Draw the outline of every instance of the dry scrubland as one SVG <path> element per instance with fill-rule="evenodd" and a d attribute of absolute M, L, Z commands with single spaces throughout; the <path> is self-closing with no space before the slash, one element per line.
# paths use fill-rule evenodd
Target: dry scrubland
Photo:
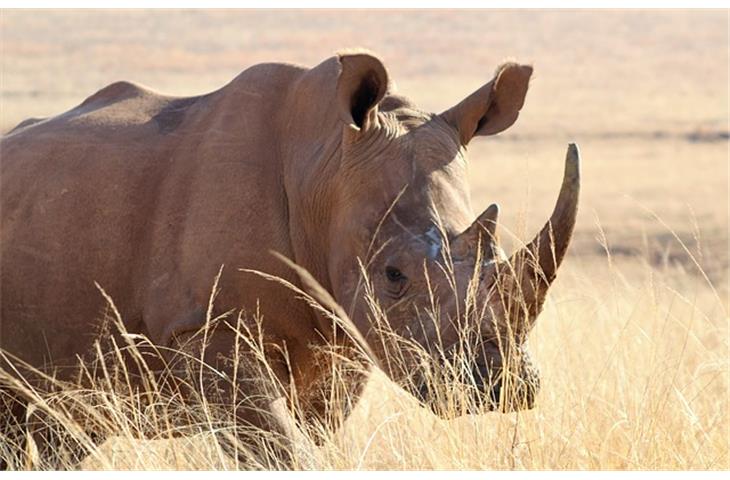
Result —
<path fill-rule="evenodd" d="M 97 89 L 117 79 L 131 80 L 174 94 L 192 94 L 219 88 L 249 64 L 278 60 L 314 65 L 341 47 L 363 45 L 381 54 L 400 90 L 429 110 L 444 110 L 487 80 L 498 63 L 508 57 L 535 64 L 536 72 L 521 119 L 502 136 L 476 141 L 470 150 L 472 197 L 476 210 L 496 200 L 503 207 L 503 239 L 531 237 L 547 216 L 558 191 L 566 142 L 577 141 L 583 152 L 583 194 L 575 241 L 530 343 L 544 375 L 537 408 L 520 414 L 471 416 L 449 421 L 437 419 L 400 390 L 376 374 L 349 422 L 321 450 L 326 466 L 333 468 L 520 468 L 681 469 L 728 468 L 728 345 L 728 12 L 499 12 L 33 12 L 3 11 L 0 23 L 2 31 L 0 129 L 6 131 L 26 117 L 51 115 L 70 108 Z M 207 434 L 187 439 L 138 442 L 115 437 L 83 465 L 88 468 L 232 468 Z"/>

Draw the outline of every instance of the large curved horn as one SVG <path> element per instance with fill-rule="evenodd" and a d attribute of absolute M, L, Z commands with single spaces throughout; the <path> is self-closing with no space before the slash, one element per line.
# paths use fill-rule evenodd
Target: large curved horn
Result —
<path fill-rule="evenodd" d="M 559 196 L 550 219 L 535 238 L 528 244 L 513 254 L 510 260 L 512 275 L 516 275 L 522 291 L 522 300 L 528 309 L 529 315 L 533 320 L 540 311 L 548 288 L 553 281 L 569 245 L 575 225 L 578 207 L 580 184 L 580 154 L 577 146 L 572 143 L 568 145 L 563 181 Z"/>

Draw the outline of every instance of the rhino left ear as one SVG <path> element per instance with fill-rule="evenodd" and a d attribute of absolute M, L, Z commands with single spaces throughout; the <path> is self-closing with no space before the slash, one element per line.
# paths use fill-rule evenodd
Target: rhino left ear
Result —
<path fill-rule="evenodd" d="M 532 66 L 507 63 L 499 67 L 493 79 L 454 107 L 442 113 L 441 117 L 458 131 L 461 144 L 466 146 L 475 135 L 493 135 L 506 129 L 515 122 L 524 103 L 532 70 Z"/>
<path fill-rule="evenodd" d="M 369 129 L 377 123 L 377 106 L 384 97 L 388 86 L 388 76 L 385 67 L 377 57 L 367 53 L 339 54 L 339 61 L 341 68 L 337 84 L 336 94 L 341 117 L 344 123 L 356 131 Z"/>

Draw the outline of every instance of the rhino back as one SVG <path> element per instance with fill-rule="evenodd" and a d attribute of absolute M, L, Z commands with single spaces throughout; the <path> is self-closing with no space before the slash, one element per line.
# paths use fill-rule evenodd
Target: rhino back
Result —
<path fill-rule="evenodd" d="M 3 138 L 0 145 L 2 204 L 1 254 L 2 311 L 0 321 L 0 345 L 36 365 L 85 353 L 99 330 L 106 305 L 93 283 L 98 283 L 114 300 L 129 330 L 160 336 L 165 328 L 157 318 L 151 328 L 144 316 L 162 311 L 171 319 L 207 300 L 214 274 L 221 265 L 282 271 L 266 255 L 269 249 L 289 253 L 285 199 L 277 155 L 276 114 L 281 91 L 298 71 L 288 66 L 261 65 L 248 70 L 224 88 L 205 96 L 185 98 L 168 97 L 126 82 L 109 85 L 68 112 L 18 130 Z M 227 298 L 239 298 L 235 290 L 248 287 L 232 276 Z"/>

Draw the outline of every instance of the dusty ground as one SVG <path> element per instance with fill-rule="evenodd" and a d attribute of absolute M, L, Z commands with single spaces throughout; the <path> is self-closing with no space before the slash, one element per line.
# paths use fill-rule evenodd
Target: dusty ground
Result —
<path fill-rule="evenodd" d="M 477 140 L 470 148 L 472 196 L 476 210 L 496 201 L 502 206 L 504 227 L 524 239 L 532 235 L 547 216 L 557 193 L 567 141 L 579 143 L 584 159 L 583 197 L 575 241 L 553 309 L 545 314 L 556 323 L 537 332 L 536 343 L 543 342 L 542 355 L 561 388 L 578 389 L 571 405 L 554 390 L 524 435 L 535 434 L 546 447 L 516 455 L 479 458 L 448 456 L 460 438 L 501 428 L 490 424 L 449 438 L 437 457 L 398 457 L 398 448 L 385 445 L 336 464 L 347 467 L 370 466 L 548 468 L 698 468 L 727 464 L 727 387 L 727 364 L 728 208 L 728 11 L 346 11 L 190 11 L 168 12 L 124 11 L 45 12 L 3 11 L 0 15 L 0 128 L 4 133 L 26 117 L 54 115 L 72 107 L 103 86 L 117 80 L 131 80 L 173 95 L 197 94 L 219 88 L 249 65 L 268 60 L 314 65 L 344 47 L 365 46 L 381 55 L 400 91 L 428 110 L 443 111 L 488 80 L 500 60 L 511 59 L 534 64 L 535 74 L 522 115 L 515 126 L 497 137 Z M 605 410 L 591 415 L 590 398 L 605 385 L 617 386 L 602 402 L 621 401 L 621 391 L 639 387 L 637 380 L 585 373 L 584 389 L 571 386 L 564 371 L 583 361 L 603 372 L 616 356 L 626 362 L 642 361 L 642 334 L 662 353 L 645 361 L 668 360 L 649 372 L 657 376 L 688 361 L 685 386 L 697 380 L 708 362 L 721 373 L 696 393 L 702 402 L 697 415 L 713 451 L 683 456 L 641 448 L 648 432 L 625 433 L 627 451 L 605 446 L 600 435 L 622 423 Z M 698 325 L 682 306 L 667 310 L 658 300 L 642 315 L 644 302 L 654 294 L 654 278 L 702 314 Z M 420 420 L 425 444 L 443 432 L 429 418 L 413 414 Z M 356 425 L 365 425 L 379 404 L 372 395 L 357 414 Z M 670 318 L 688 327 L 670 340 L 658 326 Z M 692 354 L 672 352 L 672 342 L 691 337 L 698 341 Z M 581 406 L 584 417 L 561 420 L 560 413 Z M 599 327 L 577 326 L 575 322 L 605 317 Z M 582 332 L 605 335 L 600 338 L 574 338 Z M 570 345 L 575 356 L 565 356 L 560 345 Z M 665 430 L 691 428 L 668 422 Z M 627 341 L 620 355 L 611 347 Z M 577 437 L 585 451 L 573 451 Z M 573 433 L 559 433 L 564 422 Z M 608 263 L 604 242 L 613 256 Z M 708 401 L 709 391 L 721 404 Z M 611 311 L 619 323 L 612 326 Z M 611 300 L 598 301 L 612 292 Z"/>

